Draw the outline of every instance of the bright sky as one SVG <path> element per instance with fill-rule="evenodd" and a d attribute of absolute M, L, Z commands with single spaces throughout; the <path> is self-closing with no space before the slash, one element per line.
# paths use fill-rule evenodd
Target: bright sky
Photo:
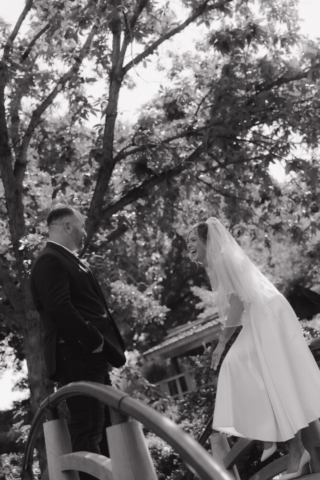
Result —
<path fill-rule="evenodd" d="M 133 91 L 127 91 L 123 93 L 120 99 L 120 110 L 124 111 L 126 116 L 134 117 L 139 106 L 152 98 L 156 93 L 160 84 L 163 83 L 163 79 L 159 78 L 159 73 L 154 70 L 148 70 L 140 67 L 138 70 L 139 76 L 133 73 L 134 78 L 137 84 L 137 88 Z M 320 0 L 300 0 L 300 5 L 299 10 L 300 12 L 302 32 L 314 38 L 320 37 L 319 27 L 320 9 Z M 17 380 L 9 369 L 5 374 L 0 375 L 0 410 L 11 408 L 13 400 L 20 398 L 21 394 L 18 392 L 13 392 L 13 387 Z M 0 0 L 0 16 L 8 22 L 12 24 L 16 22 L 25 4 L 25 0 Z M 275 175 L 281 176 L 281 167 L 275 167 Z M 182 43 L 186 43 L 186 37 Z"/>
<path fill-rule="evenodd" d="M 23 393 L 19 391 L 14 391 L 14 385 L 22 378 L 21 374 L 14 375 L 10 369 L 8 369 L 1 375 L 0 373 L 0 393 L 1 391 L 0 400 L 0 410 L 6 410 L 12 407 L 12 402 L 17 400 L 17 401 L 27 397 L 28 396 L 27 392 Z"/>
<path fill-rule="evenodd" d="M 299 8 L 301 20 L 301 25 L 302 31 L 310 36 L 315 38 L 320 37 L 319 27 L 320 9 L 320 0 L 300 0 L 299 4 Z"/>

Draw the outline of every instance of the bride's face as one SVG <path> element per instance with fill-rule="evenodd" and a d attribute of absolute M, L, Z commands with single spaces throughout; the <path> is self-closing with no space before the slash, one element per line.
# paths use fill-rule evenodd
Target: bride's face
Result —
<path fill-rule="evenodd" d="M 194 230 L 189 233 L 187 240 L 187 247 L 190 257 L 191 260 L 197 262 L 204 264 L 206 260 L 206 250 L 205 245 L 201 241 L 196 231 Z"/>

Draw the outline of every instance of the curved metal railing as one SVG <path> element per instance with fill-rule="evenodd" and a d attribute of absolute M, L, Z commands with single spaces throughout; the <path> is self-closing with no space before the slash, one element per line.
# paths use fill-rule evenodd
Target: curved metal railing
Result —
<path fill-rule="evenodd" d="M 232 480 L 232 474 L 217 463 L 200 445 L 173 422 L 148 406 L 134 399 L 129 395 L 111 387 L 91 382 L 76 382 L 63 387 L 43 401 L 38 411 L 35 416 L 27 440 L 22 475 L 22 479 L 33 478 L 32 469 L 34 448 L 37 436 L 48 411 L 51 412 L 51 419 L 56 418 L 55 409 L 59 403 L 69 397 L 75 396 L 80 394 L 90 396 L 108 405 L 121 414 L 132 417 L 167 442 L 181 457 L 185 463 L 192 467 L 200 478 L 204 480 Z"/>

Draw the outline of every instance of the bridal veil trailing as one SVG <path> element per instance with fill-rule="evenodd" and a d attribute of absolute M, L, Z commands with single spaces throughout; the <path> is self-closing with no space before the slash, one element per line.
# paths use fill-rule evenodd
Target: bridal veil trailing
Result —
<path fill-rule="evenodd" d="M 208 226 L 207 245 L 206 243 L 207 270 L 213 290 L 217 292 L 217 297 L 220 321 L 225 326 L 239 326 L 249 319 L 245 316 L 241 317 L 238 323 L 234 324 L 228 323 L 229 300 L 232 293 L 237 295 L 245 306 L 254 303 L 264 305 L 274 297 L 279 294 L 278 290 L 272 284 L 251 261 L 246 254 L 233 237 L 217 218 L 211 217 L 206 222 Z"/>

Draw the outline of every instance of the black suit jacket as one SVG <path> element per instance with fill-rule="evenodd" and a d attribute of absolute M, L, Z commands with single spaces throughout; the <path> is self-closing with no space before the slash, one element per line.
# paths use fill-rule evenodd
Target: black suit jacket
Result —
<path fill-rule="evenodd" d="M 111 322 L 114 331 L 121 346 L 124 351 L 124 344 L 119 331 L 110 313 L 104 296 L 96 279 L 89 268 L 79 259 L 65 248 L 49 241 L 34 263 L 31 273 L 31 291 L 36 309 L 39 313 L 44 325 L 44 352 L 48 376 L 54 379 L 56 368 L 56 354 L 57 338 L 59 337 L 69 345 L 81 351 L 92 352 L 99 347 L 108 334 L 108 322 Z"/>

